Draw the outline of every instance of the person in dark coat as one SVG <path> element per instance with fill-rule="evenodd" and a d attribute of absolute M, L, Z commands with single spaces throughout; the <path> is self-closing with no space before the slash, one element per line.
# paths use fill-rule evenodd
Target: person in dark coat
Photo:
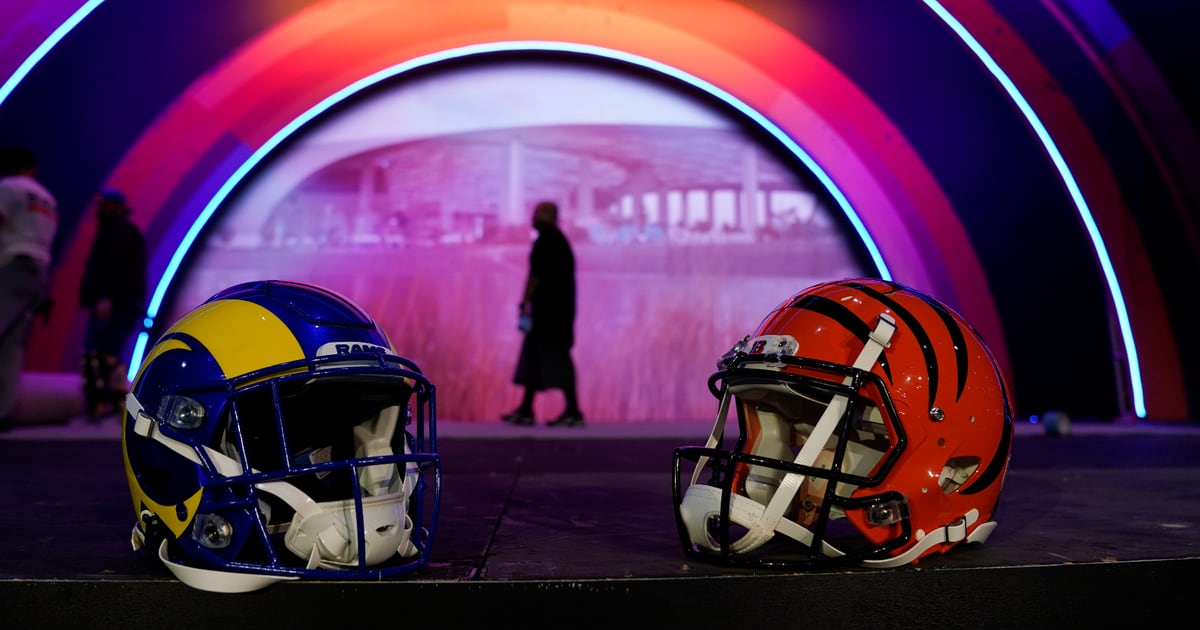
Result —
<path fill-rule="evenodd" d="M 88 416 L 94 418 L 121 411 L 127 389 L 126 366 L 122 359 L 128 342 L 144 315 L 146 291 L 146 258 L 144 238 L 140 230 L 129 218 L 131 211 L 124 194 L 118 191 L 106 189 L 97 194 L 94 200 L 98 224 L 79 289 L 80 306 L 89 311 L 82 358 L 82 376 Z"/>
<path fill-rule="evenodd" d="M 533 402 L 536 392 L 559 388 L 565 396 L 565 408 L 557 418 L 547 423 L 548 426 L 583 426 L 584 418 L 578 404 L 576 389 L 576 373 L 571 351 L 573 345 L 576 304 L 575 263 L 570 243 L 558 225 L 558 207 L 553 201 L 542 201 L 535 206 L 532 215 L 532 226 L 538 233 L 529 255 L 529 269 L 522 300 L 519 306 L 519 327 L 525 334 L 512 382 L 525 388 L 522 401 L 514 411 L 501 417 L 506 422 L 519 425 L 534 425 Z"/>

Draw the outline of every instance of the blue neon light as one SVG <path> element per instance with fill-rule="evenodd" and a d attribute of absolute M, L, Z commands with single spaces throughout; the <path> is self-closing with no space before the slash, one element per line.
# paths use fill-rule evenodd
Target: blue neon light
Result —
<path fill-rule="evenodd" d="M 105 0 L 89 0 L 50 34 L 18 67 L 8 79 L 0 87 L 0 106 L 16 87 L 28 74 L 36 64 L 40 62 L 51 49 L 89 14 Z"/>
<path fill-rule="evenodd" d="M 926 4 L 955 32 L 1000 83 L 1032 127 L 1057 169 L 1076 207 L 1094 247 L 1110 291 L 1128 362 L 1129 376 L 1135 413 L 1140 418 L 1146 418 L 1146 412 L 1139 360 L 1123 295 L 1103 239 L 1072 173 L 1047 130 L 1020 91 L 982 46 L 937 0 L 924 0 Z"/>
<path fill-rule="evenodd" d="M 363 78 L 324 99 L 281 129 L 251 155 L 216 192 L 187 231 L 168 263 L 151 297 L 147 313 L 149 318 L 155 319 L 183 259 L 204 226 L 224 200 L 251 170 L 287 138 L 318 116 L 355 93 L 407 71 L 445 60 L 498 51 L 559 51 L 583 53 L 633 63 L 679 79 L 719 98 L 759 124 L 801 160 L 834 198 L 851 223 L 867 249 L 881 278 L 891 280 L 892 276 L 875 242 L 845 196 L 815 160 L 777 126 L 745 104 L 720 88 L 669 66 L 641 57 L 605 48 L 561 42 L 541 41 L 512 41 L 506 42 L 466 46 L 416 58 Z M 131 377 L 142 359 L 144 347 L 139 336 L 139 345 L 131 359 Z"/>

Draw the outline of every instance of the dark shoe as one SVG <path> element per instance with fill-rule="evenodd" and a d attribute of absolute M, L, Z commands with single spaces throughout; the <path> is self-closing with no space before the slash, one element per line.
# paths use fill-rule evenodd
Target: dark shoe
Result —
<path fill-rule="evenodd" d="M 565 412 L 554 420 L 547 423 L 547 426 L 556 427 L 560 426 L 567 427 L 579 427 L 584 425 L 584 418 L 581 412 Z"/>
<path fill-rule="evenodd" d="M 535 420 L 532 413 L 519 410 L 501 416 L 502 421 L 511 424 L 525 426 L 529 426 L 534 424 Z"/>

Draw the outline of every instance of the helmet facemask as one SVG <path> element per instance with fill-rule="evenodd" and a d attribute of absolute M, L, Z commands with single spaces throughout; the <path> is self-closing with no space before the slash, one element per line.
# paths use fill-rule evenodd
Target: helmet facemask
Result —
<path fill-rule="evenodd" d="M 877 486 L 903 448 L 904 438 L 891 401 L 878 377 L 868 371 L 888 344 L 895 329 L 894 321 L 884 314 L 851 367 L 797 357 L 798 343 L 788 335 L 769 335 L 741 341 L 719 364 L 720 369 L 710 380 L 710 388 L 722 398 L 717 422 L 706 449 L 676 449 L 676 489 L 680 535 L 700 554 L 718 553 L 725 561 L 743 561 L 750 564 L 815 564 L 879 553 L 878 545 L 869 545 L 863 533 L 843 520 L 848 509 L 868 510 L 868 524 L 897 529 L 897 539 L 882 548 L 889 549 L 906 541 L 909 531 L 902 519 L 908 513 L 902 496 L 894 493 L 852 497 L 861 487 Z M 731 400 L 737 405 L 740 436 L 734 451 L 725 458 L 718 449 Z M 681 493 L 680 458 L 695 462 L 690 485 Z M 768 544 L 773 561 L 756 557 L 754 552 Z M 707 485 L 697 484 L 705 468 L 713 472 Z M 797 553 L 780 552 L 779 546 L 797 546 Z"/>
<path fill-rule="evenodd" d="M 902 544 L 906 529 L 901 522 L 906 510 L 902 497 L 891 492 L 872 497 L 866 489 L 878 485 L 904 445 L 903 433 L 895 422 L 891 402 L 871 374 L 832 370 L 792 357 L 786 370 L 764 368 L 762 363 L 743 362 L 720 375 L 724 382 L 722 410 L 735 405 L 738 415 L 739 441 L 727 456 L 711 456 L 721 451 L 679 449 L 676 460 L 693 461 L 692 480 L 680 500 L 680 523 L 697 552 L 752 564 L 812 565 L 865 557 L 879 550 L 846 516 L 847 511 L 870 511 L 873 525 L 895 528 L 896 544 Z M 705 484 L 697 483 L 706 470 L 710 477 Z M 852 382 L 844 386 L 838 375 Z"/>
<path fill-rule="evenodd" d="M 411 453 L 406 429 L 410 387 L 397 387 L 394 379 L 348 375 L 281 379 L 271 387 L 244 394 L 233 404 L 220 449 L 257 471 L 284 471 L 281 480 L 257 484 L 268 531 L 284 534 L 285 546 L 310 568 L 375 567 L 398 553 L 413 556 L 410 540 L 412 521 L 408 514 L 408 500 L 417 481 L 417 463 L 396 458 Z M 357 519 L 361 501 L 362 523 Z M 363 466 L 364 462 L 382 462 Z"/>

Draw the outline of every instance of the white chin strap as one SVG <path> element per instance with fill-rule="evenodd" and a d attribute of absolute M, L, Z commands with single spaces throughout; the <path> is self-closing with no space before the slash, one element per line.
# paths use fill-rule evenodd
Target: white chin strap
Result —
<path fill-rule="evenodd" d="M 290 551 L 307 560 L 307 568 L 352 568 L 357 566 L 361 554 L 367 567 L 378 565 L 398 553 L 406 558 L 416 556 L 419 552 L 410 541 L 413 525 L 406 512 L 406 495 L 393 495 L 363 499 L 363 536 L 361 545 L 356 543 L 359 539 L 355 530 L 357 519 L 353 500 L 310 504 L 315 508 L 304 513 L 297 510 L 285 535 L 285 544 Z"/>
<path fill-rule="evenodd" d="M 308 569 L 320 568 L 341 569 L 358 567 L 360 553 L 366 566 L 375 566 L 398 554 L 409 559 L 421 553 L 411 541 L 413 523 L 407 512 L 408 497 L 415 486 L 418 466 L 410 462 L 402 479 L 395 464 L 370 465 L 360 470 L 359 479 L 363 494 L 363 537 L 360 545 L 354 499 L 318 503 L 292 484 L 284 481 L 268 481 L 254 484 L 258 490 L 279 498 L 295 511 L 285 535 L 285 546 L 305 561 Z M 241 573 L 189 567 L 167 559 L 165 541 L 159 552 L 160 560 L 183 582 L 198 589 L 220 592 L 242 592 L 259 589 L 281 580 L 292 580 L 296 577 Z M 400 406 L 393 406 L 383 411 L 376 419 L 354 427 L 357 457 L 392 455 L 391 441 L 398 425 Z M 154 419 L 147 415 L 131 391 L 126 397 L 126 408 L 134 421 L 133 431 L 140 436 L 157 441 L 194 464 L 203 465 L 196 448 L 163 434 Z M 238 460 L 205 445 L 204 450 L 219 474 L 228 477 L 244 474 Z M 131 543 L 136 550 L 144 545 L 143 534 L 135 527 Z"/>
<path fill-rule="evenodd" d="M 742 495 L 731 495 L 730 520 L 747 529 L 745 534 L 730 543 L 731 552 L 741 554 L 753 551 L 773 538 L 776 531 L 811 547 L 813 535 L 806 527 L 782 517 L 807 476 L 799 473 L 786 473 L 766 506 Z M 705 466 L 707 458 L 701 458 L 693 473 L 692 481 L 681 503 L 680 512 L 693 543 L 714 550 L 720 549 L 707 533 L 706 520 L 719 516 L 721 490 L 717 488 L 697 484 L 700 472 Z M 828 441 L 846 409 L 848 398 L 838 395 L 833 397 L 793 461 L 797 465 L 812 466 Z M 883 312 L 853 365 L 858 370 L 869 371 L 889 342 L 896 329 L 893 317 Z M 712 449 L 723 432 L 731 395 L 727 390 L 721 403 L 716 424 L 707 444 Z M 824 544 L 821 549 L 828 555 L 841 556 L 841 552 Z M 847 377 L 842 383 L 849 384 L 852 377 Z"/>
<path fill-rule="evenodd" d="M 281 581 L 298 580 L 297 576 L 283 576 L 215 570 L 192 567 L 175 562 L 168 558 L 168 541 L 163 539 L 158 550 L 158 557 L 177 579 L 191 587 L 206 591 L 222 593 L 241 593 L 255 591 Z"/>
<path fill-rule="evenodd" d="M 419 552 L 411 542 L 412 522 L 407 513 L 407 500 L 416 479 L 416 464 L 410 464 L 402 483 L 395 463 L 366 466 L 358 477 L 363 493 L 363 545 L 357 544 L 355 503 L 352 499 L 314 504 L 304 495 L 288 497 L 284 494 L 299 491 L 289 484 L 283 483 L 284 488 L 267 488 L 260 484 L 260 489 L 274 493 L 295 509 L 295 514 L 285 536 L 285 543 L 289 550 L 308 561 L 308 568 L 345 568 L 357 566 L 360 554 L 364 557 L 366 566 L 373 566 L 383 562 L 397 553 L 405 557 L 415 557 Z M 399 406 L 387 408 L 377 419 L 354 427 L 357 458 L 392 454 L 391 441 L 398 423 Z"/>
<path fill-rule="evenodd" d="M 919 558 L 927 551 L 940 544 L 957 542 L 982 543 L 987 539 L 996 526 L 995 520 L 980 525 L 968 534 L 968 530 L 979 520 L 979 511 L 973 507 L 962 517 L 929 533 L 919 530 L 914 533 L 916 544 L 897 556 L 874 560 L 863 560 L 863 564 L 868 566 L 886 568 L 901 566 Z"/>
<path fill-rule="evenodd" d="M 706 526 L 710 520 L 719 518 L 723 490 L 717 487 L 699 484 L 690 486 L 685 493 L 680 509 L 687 531 L 692 542 L 714 551 L 720 549 L 720 542 L 710 535 Z M 730 494 L 729 520 L 733 523 L 751 530 L 755 529 L 763 520 L 767 507 L 748 497 L 737 494 Z M 812 533 L 802 525 L 787 519 L 779 519 L 775 530 L 811 547 L 813 539 Z M 737 553 L 744 553 L 756 547 L 746 548 L 747 535 L 731 543 L 731 550 Z M 845 554 L 826 543 L 822 543 L 822 552 L 829 556 L 840 556 Z"/>

